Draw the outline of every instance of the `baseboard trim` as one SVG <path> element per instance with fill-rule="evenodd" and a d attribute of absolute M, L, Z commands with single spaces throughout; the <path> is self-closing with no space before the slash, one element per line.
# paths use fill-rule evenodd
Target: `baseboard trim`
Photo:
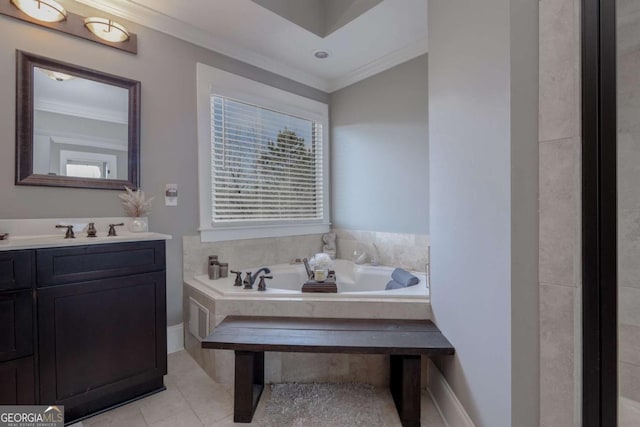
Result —
<path fill-rule="evenodd" d="M 427 390 L 431 397 L 440 415 L 444 421 L 446 427 L 475 427 L 474 424 L 441 372 L 430 359 L 428 365 Z"/>
<path fill-rule="evenodd" d="M 167 327 L 167 353 L 169 354 L 177 352 L 184 349 L 184 327 L 182 323 Z"/>

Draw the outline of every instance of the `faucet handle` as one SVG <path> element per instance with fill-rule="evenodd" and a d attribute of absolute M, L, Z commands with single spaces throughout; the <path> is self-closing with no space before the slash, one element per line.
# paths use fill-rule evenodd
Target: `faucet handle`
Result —
<path fill-rule="evenodd" d="M 266 286 L 265 279 L 273 279 L 273 276 L 269 275 L 270 276 L 261 275 L 260 277 L 260 281 L 258 285 L 258 291 L 266 291 Z"/>
<path fill-rule="evenodd" d="M 109 224 L 109 227 L 108 236 L 117 236 L 117 234 L 115 228 L 117 226 L 124 226 L 124 223 L 120 223 L 116 224 Z"/>
<path fill-rule="evenodd" d="M 246 274 L 245 278 L 243 282 L 244 286 L 244 289 L 252 289 L 253 284 L 252 281 L 252 272 L 246 272 Z"/>
<path fill-rule="evenodd" d="M 235 271 L 231 270 L 230 272 L 233 274 L 236 274 L 235 283 L 234 281 L 234 286 L 241 286 L 243 285 L 242 278 L 241 279 L 242 272 L 240 271 Z"/>
<path fill-rule="evenodd" d="M 65 239 L 75 238 L 75 235 L 73 231 L 73 225 L 56 225 L 55 228 L 66 228 L 67 230 L 65 234 Z"/>

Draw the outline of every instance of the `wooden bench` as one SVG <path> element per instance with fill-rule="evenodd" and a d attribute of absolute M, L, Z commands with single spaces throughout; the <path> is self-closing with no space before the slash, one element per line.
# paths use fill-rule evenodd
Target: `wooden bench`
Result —
<path fill-rule="evenodd" d="M 235 350 L 234 422 L 250 423 L 264 387 L 264 351 L 359 354 L 390 354 L 390 389 L 400 418 L 404 427 L 420 426 L 421 381 L 421 355 L 454 355 L 454 348 L 430 320 L 341 319 L 297 318 L 291 317 L 227 316 L 202 343 L 202 348 Z"/>

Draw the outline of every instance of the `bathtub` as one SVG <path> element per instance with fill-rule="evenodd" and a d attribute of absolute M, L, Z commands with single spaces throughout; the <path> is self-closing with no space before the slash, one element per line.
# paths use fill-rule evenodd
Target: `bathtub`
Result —
<path fill-rule="evenodd" d="M 269 265 L 273 279 L 267 281 L 267 291 L 257 291 L 258 279 L 254 285 L 254 289 L 246 290 L 241 287 L 234 286 L 235 275 L 230 273 L 230 277 L 216 280 L 211 280 L 205 275 L 194 277 L 196 281 L 217 293 L 222 297 L 229 298 L 243 298 L 280 299 L 284 298 L 325 299 L 409 299 L 427 300 L 429 295 L 426 274 L 417 272 L 411 272 L 421 280 L 417 285 L 401 289 L 385 290 L 385 286 L 391 278 L 393 267 L 364 265 L 358 265 L 348 260 L 335 260 L 332 268 L 336 273 L 338 293 L 301 293 L 301 288 L 306 279 L 306 270 L 302 264 L 289 264 Z M 244 272 L 256 272 L 261 266 L 243 269 Z"/>

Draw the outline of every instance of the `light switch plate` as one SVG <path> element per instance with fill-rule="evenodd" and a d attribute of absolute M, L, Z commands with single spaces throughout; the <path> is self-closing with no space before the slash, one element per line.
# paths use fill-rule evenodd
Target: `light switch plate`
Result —
<path fill-rule="evenodd" d="M 165 206 L 177 206 L 178 202 L 178 188 L 177 184 L 166 184 L 165 187 Z"/>

